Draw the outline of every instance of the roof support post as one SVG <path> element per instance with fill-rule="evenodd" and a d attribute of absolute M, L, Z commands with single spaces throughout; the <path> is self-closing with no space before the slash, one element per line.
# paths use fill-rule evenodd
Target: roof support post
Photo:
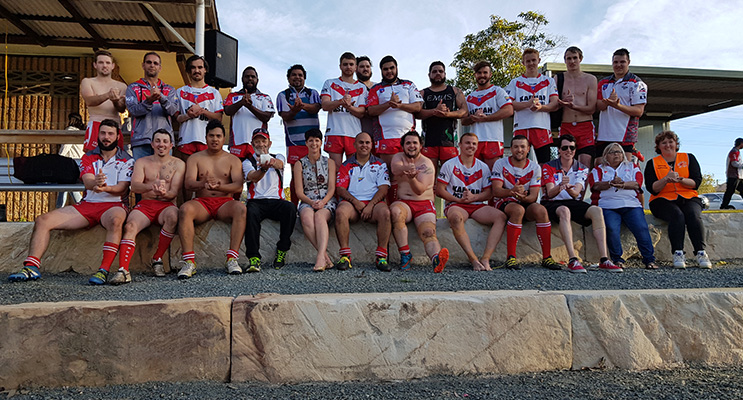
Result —
<path fill-rule="evenodd" d="M 204 0 L 196 0 L 195 31 L 195 54 L 200 56 L 204 56 L 204 47 L 205 25 L 205 4 Z"/>

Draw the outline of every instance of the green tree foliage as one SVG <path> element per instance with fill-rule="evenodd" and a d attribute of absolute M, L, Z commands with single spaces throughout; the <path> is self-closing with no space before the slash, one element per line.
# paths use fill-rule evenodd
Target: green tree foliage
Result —
<path fill-rule="evenodd" d="M 493 67 L 492 83 L 499 86 L 504 87 L 515 77 L 524 72 L 524 68 L 521 62 L 521 56 L 524 49 L 529 48 L 534 48 L 540 51 L 540 56 L 544 61 L 556 47 L 562 45 L 565 41 L 564 37 L 551 35 L 544 32 L 544 28 L 548 23 L 546 17 L 538 12 L 528 11 L 520 13 L 516 21 L 510 21 L 495 15 L 491 15 L 491 25 L 487 28 L 474 34 L 468 34 L 455 55 L 451 66 L 456 68 L 457 78 L 452 83 L 467 93 L 476 88 L 472 66 L 480 60 L 489 60 Z"/>
<path fill-rule="evenodd" d="M 718 190 L 716 188 L 718 185 L 717 181 L 714 179 L 714 175 L 710 173 L 705 173 L 707 174 L 703 174 L 703 178 L 701 183 L 698 189 L 698 193 L 702 194 L 707 193 L 717 192 Z"/>

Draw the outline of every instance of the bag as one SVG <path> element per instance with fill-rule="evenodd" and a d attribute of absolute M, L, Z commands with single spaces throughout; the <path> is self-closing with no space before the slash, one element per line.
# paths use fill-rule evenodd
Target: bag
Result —
<path fill-rule="evenodd" d="M 56 154 L 43 154 L 31 157 L 18 156 L 13 158 L 14 168 L 14 172 L 13 176 L 27 184 L 47 183 L 66 184 L 74 184 L 78 182 L 80 171 L 78 165 L 74 159 Z"/>

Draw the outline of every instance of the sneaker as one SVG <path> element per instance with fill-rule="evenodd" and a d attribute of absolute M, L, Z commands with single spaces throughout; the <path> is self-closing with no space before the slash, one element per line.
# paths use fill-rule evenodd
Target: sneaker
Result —
<path fill-rule="evenodd" d="M 401 253 L 400 256 L 400 269 L 402 270 L 406 270 L 411 267 L 412 253 L 407 253 L 405 254 Z"/>
<path fill-rule="evenodd" d="M 34 266 L 24 266 L 19 272 L 12 274 L 8 276 L 8 281 L 13 282 L 24 282 L 30 280 L 36 280 L 42 277 L 38 268 Z"/>
<path fill-rule="evenodd" d="M 178 279 L 188 279 L 192 277 L 196 272 L 196 263 L 192 260 L 182 260 L 180 263 L 181 267 L 178 273 Z"/>
<path fill-rule="evenodd" d="M 712 265 L 708 257 L 708 256 L 704 250 L 697 252 L 697 259 L 699 267 L 700 268 L 704 269 L 708 269 L 712 268 Z"/>
<path fill-rule="evenodd" d="M 673 259 L 673 264 L 674 268 L 681 269 L 685 269 L 686 267 L 685 256 L 683 251 L 681 250 L 677 250 L 674 252 Z"/>
<path fill-rule="evenodd" d="M 567 268 L 571 273 L 587 273 L 586 269 L 583 266 L 578 258 L 571 258 L 568 263 Z"/>
<path fill-rule="evenodd" d="M 130 271 L 122 269 L 119 269 L 116 274 L 110 279 L 109 284 L 116 285 L 130 283 L 132 280 L 131 276 Z"/>
<path fill-rule="evenodd" d="M 623 268 L 620 267 L 614 264 L 611 260 L 607 259 L 606 261 L 600 262 L 599 267 L 600 270 L 611 272 L 623 272 Z"/>
<path fill-rule="evenodd" d="M 94 285 L 103 285 L 107 282 L 108 271 L 107 271 L 103 269 L 99 269 L 89 280 L 89 284 Z"/>
<path fill-rule="evenodd" d="M 227 273 L 231 275 L 235 275 L 242 274 L 242 269 L 239 265 L 237 259 L 232 257 L 228 257 L 226 261 L 225 266 Z"/>
<path fill-rule="evenodd" d="M 162 259 L 160 258 L 161 259 L 153 260 L 151 262 L 151 266 L 153 270 L 156 277 L 162 277 L 166 276 Z"/>
<path fill-rule="evenodd" d="M 391 268 L 386 258 L 382 257 L 378 257 L 376 260 L 376 268 L 381 271 L 386 272 L 390 272 Z"/>
<path fill-rule="evenodd" d="M 346 270 L 352 268 L 350 256 L 341 256 L 340 260 L 335 264 L 335 268 L 340 271 Z"/>
<path fill-rule="evenodd" d="M 434 273 L 441 273 L 444 269 L 449 258 L 449 252 L 447 248 L 442 248 L 438 254 L 433 257 L 432 264 L 434 267 Z"/>
<path fill-rule="evenodd" d="M 246 271 L 247 272 L 249 273 L 260 272 L 261 259 L 258 257 L 251 257 L 249 260 L 250 262 L 248 267 Z"/>
<path fill-rule="evenodd" d="M 522 268 L 521 267 L 517 260 L 515 256 L 509 256 L 506 261 L 502 266 L 502 268 L 505 268 L 513 270 L 519 270 Z"/>
<path fill-rule="evenodd" d="M 275 259 L 273 263 L 273 267 L 276 269 L 280 269 L 284 267 L 285 263 L 285 259 L 287 254 L 287 251 L 277 250 L 276 251 L 276 255 Z"/>
<path fill-rule="evenodd" d="M 562 269 L 562 265 L 554 260 L 551 256 L 548 257 L 543 259 L 541 263 L 541 266 L 550 270 L 560 270 Z"/>

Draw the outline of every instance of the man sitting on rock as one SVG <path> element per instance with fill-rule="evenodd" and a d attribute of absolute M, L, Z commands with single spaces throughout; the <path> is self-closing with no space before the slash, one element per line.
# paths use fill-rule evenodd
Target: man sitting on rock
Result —
<path fill-rule="evenodd" d="M 223 150 L 225 138 L 225 128 L 219 120 L 210 120 L 206 127 L 206 135 L 207 149 L 193 154 L 187 160 L 184 185 L 185 189 L 196 193 L 196 198 L 185 202 L 180 208 L 179 217 L 179 234 L 182 250 L 182 266 L 178 274 L 178 279 L 188 279 L 196 273 L 194 246 L 194 225 L 203 223 L 211 219 L 231 222 L 230 243 L 226 256 L 225 268 L 228 274 L 242 274 L 242 269 L 238 264 L 239 248 L 245 229 L 245 206 L 231 196 L 242 191 L 243 181 L 240 160 L 235 156 Z"/>
<path fill-rule="evenodd" d="M 351 250 L 349 245 L 350 223 L 360 220 L 377 223 L 377 236 L 376 265 L 379 270 L 387 272 L 391 270 L 387 260 L 388 256 L 387 247 L 391 232 L 390 212 L 385 200 L 390 185 L 389 176 L 386 164 L 379 158 L 371 154 L 373 143 L 371 135 L 366 132 L 361 132 L 355 137 L 354 146 L 356 152 L 345 161 L 339 170 L 336 186 L 336 192 L 342 200 L 336 209 L 335 222 L 336 233 L 340 249 L 340 259 L 336 265 L 336 269 L 343 270 L 351 267 Z"/>
<path fill-rule="evenodd" d="M 285 265 L 286 255 L 291 246 L 291 237 L 296 222 L 297 208 L 289 201 L 284 199 L 283 174 L 285 159 L 283 155 L 270 153 L 271 140 L 268 131 L 263 128 L 258 128 L 253 131 L 252 142 L 255 154 L 250 156 L 242 163 L 243 173 L 248 184 L 247 202 L 247 218 L 245 240 L 246 254 L 250 261 L 247 272 L 259 272 L 261 263 L 260 242 L 261 223 L 265 218 L 280 222 L 279 240 L 276 246 L 276 254 L 273 264 L 274 268 L 279 269 Z"/>
<path fill-rule="evenodd" d="M 122 228 L 128 212 L 122 202 L 122 197 L 128 193 L 134 161 L 129 154 L 117 147 L 120 135 L 119 124 L 113 119 L 105 119 L 100 123 L 97 138 L 97 146 L 82 158 L 81 178 L 86 188 L 85 198 L 80 204 L 68 206 L 48 212 L 36 218 L 30 243 L 28 257 L 24 260 L 22 270 L 7 277 L 9 281 L 14 282 L 40 279 L 40 260 L 49 245 L 51 230 L 75 230 L 92 227 L 101 224 L 106 230 L 106 236 L 103 248 L 103 258 L 98 271 L 89 280 L 89 284 L 100 285 L 105 284 L 110 267 L 117 254 L 122 232 Z"/>

